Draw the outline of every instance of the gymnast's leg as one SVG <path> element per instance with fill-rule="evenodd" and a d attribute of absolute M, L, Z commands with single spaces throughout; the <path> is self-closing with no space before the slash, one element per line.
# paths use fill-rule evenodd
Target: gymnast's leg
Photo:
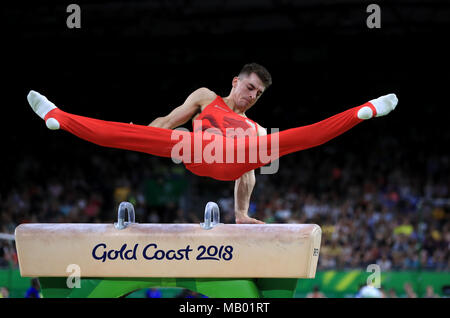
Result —
<path fill-rule="evenodd" d="M 279 133 L 279 157 L 287 154 L 321 145 L 342 134 L 365 120 L 375 117 L 379 117 L 384 116 L 391 112 L 396 107 L 398 100 L 395 94 L 389 94 L 367 102 L 360 106 L 354 107 L 317 123 L 310 125 L 286 130 Z"/>
<path fill-rule="evenodd" d="M 171 152 L 173 147 L 178 141 L 171 138 L 173 131 L 168 129 L 138 125 L 100 120 L 66 113 L 57 107 L 44 96 L 34 91 L 30 91 L 27 97 L 29 103 L 33 110 L 45 121 L 48 128 L 53 130 L 62 129 L 71 133 L 83 139 L 101 146 L 142 152 L 163 157 L 171 157 Z M 188 132 L 178 132 L 181 134 L 191 134 Z"/>

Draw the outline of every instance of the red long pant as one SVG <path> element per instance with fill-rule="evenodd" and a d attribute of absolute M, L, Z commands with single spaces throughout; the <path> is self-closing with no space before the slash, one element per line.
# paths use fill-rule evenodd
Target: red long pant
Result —
<path fill-rule="evenodd" d="M 368 106 L 377 114 L 372 104 L 366 103 L 360 106 L 352 108 L 314 124 L 290 129 L 260 137 L 250 136 L 234 139 L 205 132 L 196 133 L 139 125 L 106 121 L 70 114 L 57 108 L 52 110 L 45 117 L 45 121 L 49 118 L 55 118 L 60 124 L 60 128 L 81 138 L 101 146 L 141 152 L 163 157 L 170 157 L 182 161 L 188 170 L 200 176 L 205 176 L 224 181 L 236 180 L 244 173 L 266 165 L 284 155 L 298 151 L 318 146 L 338 136 L 363 121 L 357 117 L 357 112 L 361 107 Z M 202 157 L 204 151 L 211 150 L 213 140 L 215 145 L 223 145 L 223 154 L 218 156 L 219 160 L 211 163 L 211 158 Z M 238 160 L 238 153 L 245 153 L 245 160 Z M 261 150 L 268 156 L 258 155 Z M 179 151 L 171 153 L 175 146 Z M 214 151 L 206 153 L 217 153 L 217 146 Z"/>

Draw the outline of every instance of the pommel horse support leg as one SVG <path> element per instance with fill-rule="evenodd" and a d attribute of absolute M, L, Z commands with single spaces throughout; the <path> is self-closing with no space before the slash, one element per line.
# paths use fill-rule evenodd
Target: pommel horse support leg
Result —
<path fill-rule="evenodd" d="M 318 261 L 321 238 L 321 228 L 314 224 L 220 224 L 218 205 L 212 202 L 208 203 L 205 210 L 205 222 L 200 224 L 140 224 L 134 222 L 134 208 L 129 202 L 122 202 L 119 207 L 119 221 L 113 224 L 21 224 L 16 229 L 15 233 L 21 276 L 26 277 L 39 277 L 44 297 L 121 297 L 141 288 L 160 287 L 177 287 L 186 288 L 210 297 L 246 297 L 293 297 L 299 278 L 314 278 Z M 126 210 L 129 222 L 125 222 Z"/>

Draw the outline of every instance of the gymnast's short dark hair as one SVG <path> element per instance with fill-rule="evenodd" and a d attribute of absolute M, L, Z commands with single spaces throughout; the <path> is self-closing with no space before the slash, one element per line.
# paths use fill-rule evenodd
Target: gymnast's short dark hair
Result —
<path fill-rule="evenodd" d="M 265 88 L 267 89 L 272 83 L 272 79 L 271 75 L 265 67 L 259 64 L 255 63 L 250 63 L 244 65 L 239 74 L 239 75 L 244 74 L 248 76 L 252 73 L 255 73 L 259 78 L 262 82 Z"/>

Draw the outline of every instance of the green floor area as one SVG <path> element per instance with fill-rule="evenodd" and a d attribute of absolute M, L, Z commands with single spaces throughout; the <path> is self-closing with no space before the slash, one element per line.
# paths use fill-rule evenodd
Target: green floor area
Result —
<path fill-rule="evenodd" d="M 63 277 L 40 277 L 39 280 L 43 296 L 50 298 L 59 297 L 80 298 L 105 298 L 122 297 L 140 289 L 171 288 L 183 288 L 208 297 L 219 298 L 290 298 L 294 296 L 298 279 L 278 278 L 260 278 L 256 279 L 248 278 L 138 278 L 127 277 L 117 278 L 84 278 L 79 281 L 78 288 L 67 288 L 67 278 Z"/>
<path fill-rule="evenodd" d="M 352 271 L 317 271 L 315 279 L 299 279 L 295 291 L 294 297 L 299 298 L 303 298 L 317 286 L 328 297 L 334 297 L 338 298 L 349 297 L 353 297 L 357 292 L 360 286 L 365 283 L 370 273 L 360 270 Z M 431 286 L 436 294 L 445 297 L 449 297 L 444 290 L 450 290 L 450 272 L 407 271 L 404 272 L 389 272 L 381 273 L 381 288 L 385 291 L 394 290 L 399 297 L 404 297 L 405 293 L 404 288 L 405 284 L 410 284 L 413 289 L 419 297 L 424 297 L 427 286 Z M 25 296 L 26 291 L 31 285 L 31 279 L 21 277 L 18 269 L 2 269 L 0 272 L 0 287 L 6 287 L 9 291 L 9 296 L 13 298 L 21 298 Z M 182 286 L 177 286 L 176 279 L 165 279 L 164 288 L 153 287 L 160 292 L 161 297 L 165 298 L 182 297 L 200 297 L 200 295 L 190 293 Z M 127 297 L 134 298 L 146 298 L 148 288 L 142 287 L 130 293 Z M 184 281 L 181 285 L 185 284 L 189 287 L 190 281 Z M 240 291 L 237 289 L 235 298 L 240 296 Z M 201 288 L 215 288 L 213 285 L 208 287 L 206 285 Z M 102 284 L 108 284 L 108 282 L 102 282 Z M 245 284 L 246 288 L 251 285 Z"/>

